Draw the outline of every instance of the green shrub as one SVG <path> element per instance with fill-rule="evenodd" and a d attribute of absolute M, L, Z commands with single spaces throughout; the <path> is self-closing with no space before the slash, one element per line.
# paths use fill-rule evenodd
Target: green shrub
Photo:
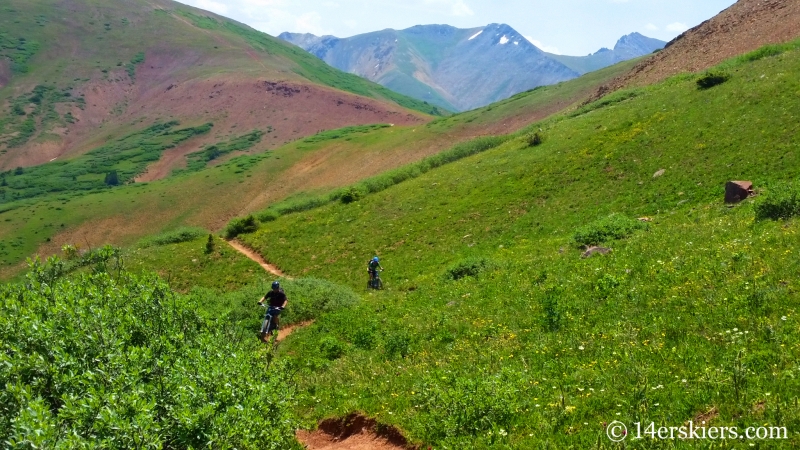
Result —
<path fill-rule="evenodd" d="M 563 294 L 563 289 L 557 288 L 548 288 L 545 292 L 541 300 L 542 314 L 542 326 L 547 331 L 553 332 L 559 330 L 562 324 L 562 314 L 559 305 L 559 299 Z"/>
<path fill-rule="evenodd" d="M 637 230 L 647 229 L 647 224 L 635 219 L 633 219 L 621 214 L 612 214 L 607 217 L 598 220 L 578 229 L 573 236 L 573 241 L 579 246 L 588 246 L 601 244 L 610 240 L 623 239 L 629 236 Z"/>
<path fill-rule="evenodd" d="M 375 348 L 376 341 L 375 334 L 375 329 L 368 327 L 364 327 L 355 331 L 352 341 L 354 345 L 358 348 L 365 350 L 371 350 Z"/>
<path fill-rule="evenodd" d="M 262 449 L 298 449 L 293 431 L 299 426 L 291 410 L 296 403 L 287 368 L 279 362 L 266 369 L 264 355 L 255 339 L 232 338 L 236 332 L 226 322 L 201 317 L 202 306 L 191 298 L 172 293 L 164 282 L 152 276 L 139 277 L 124 273 L 84 273 L 71 279 L 54 277 L 59 262 L 53 258 L 45 265 L 34 263 L 24 283 L 0 285 L 0 353 L 4 362 L 0 366 L 0 440 L 6 448 L 208 448 L 211 443 L 220 443 L 217 448 Z"/>
<path fill-rule="evenodd" d="M 472 448 L 469 440 L 452 441 L 467 436 L 475 437 L 496 434 L 486 432 L 512 429 L 513 420 L 519 415 L 520 406 L 526 397 L 513 387 L 515 383 L 494 374 L 482 373 L 459 374 L 455 376 L 448 373 L 437 373 L 439 380 L 429 376 L 414 389 L 420 392 L 421 403 L 418 407 L 423 417 L 420 421 L 425 439 L 431 442 L 442 442 L 453 443 L 453 446 L 442 446 L 442 448 Z"/>
<path fill-rule="evenodd" d="M 349 188 L 342 194 L 340 199 L 342 203 L 347 204 L 357 201 L 362 198 L 363 194 L 358 188 L 354 186 Z"/>
<path fill-rule="evenodd" d="M 535 133 L 528 134 L 526 137 L 526 142 L 530 148 L 531 147 L 542 145 L 543 139 L 539 132 L 535 132 Z"/>
<path fill-rule="evenodd" d="M 320 352 L 322 353 L 323 357 L 329 360 L 333 360 L 337 359 L 345 354 L 346 350 L 346 345 L 334 337 L 332 336 L 325 336 L 320 340 L 319 344 Z"/>
<path fill-rule="evenodd" d="M 116 170 L 113 170 L 106 174 L 104 181 L 105 184 L 109 186 L 116 186 L 120 184 L 118 174 Z"/>
<path fill-rule="evenodd" d="M 778 183 L 770 187 L 768 191 L 756 199 L 754 206 L 756 220 L 774 219 L 772 220 L 785 219 L 800 215 L 800 182 L 795 181 L 793 182 Z"/>
<path fill-rule="evenodd" d="M 208 233 L 208 231 L 202 228 L 196 227 L 183 227 L 168 231 L 155 236 L 148 237 L 141 240 L 137 245 L 141 248 L 173 244 L 192 241 L 200 238 Z"/>
<path fill-rule="evenodd" d="M 720 71 L 709 71 L 704 74 L 697 80 L 697 84 L 699 89 L 708 89 L 715 86 L 722 84 L 730 79 L 730 74 Z"/>
<path fill-rule="evenodd" d="M 301 279 L 287 280 L 281 283 L 289 296 L 290 304 L 281 316 L 290 323 L 304 322 L 317 318 L 319 314 L 345 308 L 350 308 L 358 303 L 358 296 L 350 289 L 327 281 L 311 278 L 303 278 Z"/>
<path fill-rule="evenodd" d="M 410 353 L 411 345 L 411 341 L 408 335 L 403 332 L 394 332 L 388 334 L 384 343 L 384 350 L 389 358 L 393 358 L 398 356 L 402 358 L 406 357 Z"/>
<path fill-rule="evenodd" d="M 447 269 L 445 273 L 446 278 L 453 280 L 458 280 L 467 276 L 475 277 L 485 271 L 496 267 L 495 263 L 485 258 L 469 258 L 455 264 Z"/>
<path fill-rule="evenodd" d="M 243 218 L 235 218 L 228 224 L 225 230 L 225 234 L 226 238 L 231 239 L 241 234 L 251 233 L 256 231 L 258 228 L 258 224 L 253 214 Z"/>
<path fill-rule="evenodd" d="M 264 223 L 273 221 L 280 217 L 280 215 L 277 211 L 270 209 L 261 212 L 256 215 L 258 221 Z"/>
<path fill-rule="evenodd" d="M 205 254 L 210 254 L 214 252 L 215 248 L 215 244 L 214 237 L 212 234 L 208 234 L 208 238 L 205 245 Z"/>

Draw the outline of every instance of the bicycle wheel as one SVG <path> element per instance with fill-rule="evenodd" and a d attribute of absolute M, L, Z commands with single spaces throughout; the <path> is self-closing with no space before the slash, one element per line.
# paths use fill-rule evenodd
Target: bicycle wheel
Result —
<path fill-rule="evenodd" d="M 375 280 L 375 286 L 374 288 L 378 290 L 382 290 L 383 288 L 383 286 L 381 278 L 377 277 Z"/>
<path fill-rule="evenodd" d="M 271 331 L 270 329 L 271 327 L 272 317 L 270 314 L 266 314 L 264 319 L 262 325 L 260 332 L 262 339 Z"/>

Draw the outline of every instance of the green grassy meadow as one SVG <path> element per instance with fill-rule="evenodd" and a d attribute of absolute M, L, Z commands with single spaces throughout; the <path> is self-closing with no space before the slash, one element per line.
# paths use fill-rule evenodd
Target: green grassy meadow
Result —
<path fill-rule="evenodd" d="M 796 179 L 798 124 L 798 49 L 785 52 L 763 52 L 722 64 L 730 80 L 709 89 L 698 89 L 699 74 L 678 76 L 658 85 L 621 93 L 575 112 L 531 125 L 531 130 L 543 129 L 544 143 L 530 148 L 523 134 L 498 147 L 439 168 L 349 204 L 337 203 L 264 222 L 256 233 L 239 237 L 289 274 L 327 279 L 362 292 L 363 303 L 322 317 L 280 349 L 283 356 L 300 367 L 300 413 L 308 421 L 360 411 L 405 430 L 412 440 L 441 448 L 619 448 L 605 437 L 604 425 L 616 420 L 670 426 L 706 420 L 716 426 L 785 426 L 789 432 L 786 440 L 747 442 L 762 448 L 786 448 L 800 444 L 797 376 L 800 350 L 796 275 L 800 269 L 796 257 L 797 219 L 756 221 L 752 199 L 730 208 L 722 202 L 725 181 L 751 179 L 759 191 L 755 203 L 779 194 L 779 182 Z M 624 238 L 603 242 L 614 251 L 582 260 L 574 235 L 614 213 L 653 220 Z M 628 440 L 631 448 L 710 448 L 716 444 L 738 449 L 739 442 L 658 441 Z M 383 257 L 385 292 L 365 292 L 366 260 L 374 254 Z"/>
<path fill-rule="evenodd" d="M 409 128 L 379 124 L 323 131 L 268 152 L 246 154 L 269 130 L 241 130 L 189 155 L 187 168 L 157 182 L 124 184 L 169 147 L 203 132 L 202 124 L 170 124 L 137 129 L 78 158 L 1 174 L 0 260 L 7 283 L 0 287 L 0 383 L 0 441 L 12 448 L 101 446 L 107 448 L 299 448 L 293 430 L 314 427 L 322 419 L 360 413 L 399 428 L 415 444 L 434 449 L 793 448 L 800 446 L 800 306 L 798 302 L 800 186 L 796 168 L 800 166 L 800 43 L 795 42 L 736 57 L 707 73 L 682 74 L 655 85 L 616 92 L 588 105 L 577 104 L 584 93 L 634 65 L 632 61 L 558 85 L 535 89 L 490 106 Z M 229 219 L 253 214 L 259 229 L 237 237 L 293 278 L 280 279 L 290 298 L 283 325 L 311 322 L 274 348 L 256 343 L 262 310 L 255 305 L 274 279 L 219 237 Z M 614 444 L 605 433 L 613 422 L 661 426 L 786 427 L 785 438 L 748 440 L 636 439 Z M 276 58 L 294 52 L 240 26 L 178 8 L 176 14 L 201 29 L 227 33 Z M 346 90 L 361 89 L 353 80 L 299 61 L 295 73 Z M 727 180 L 752 180 L 756 196 L 733 206 L 722 203 Z M 367 291 L 366 261 L 380 255 L 385 291 Z M 9 56 L 21 74 L 35 67 L 37 46 L 26 44 Z M 41 90 L 39 118 L 66 97 L 63 90 Z M 38 251 L 64 257 L 23 267 L 22 260 Z M 582 259 L 584 242 L 605 246 L 611 251 Z M 14 33 L 0 36 L 1 51 L 12 52 Z M 72 171 L 54 184 L 54 173 L 65 167 Z M 78 264 L 87 249 L 101 256 Z M 107 183 L 111 169 L 124 183 Z M 114 33 L 116 21 L 97 25 Z M 109 241 L 124 249 L 98 248 Z M 40 346 L 42 333 L 53 338 Z"/>

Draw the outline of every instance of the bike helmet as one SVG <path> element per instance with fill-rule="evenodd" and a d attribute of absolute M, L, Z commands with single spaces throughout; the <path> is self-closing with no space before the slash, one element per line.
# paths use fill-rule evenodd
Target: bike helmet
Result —
<path fill-rule="evenodd" d="M 272 284 L 272 289 L 276 289 L 280 288 L 280 283 L 278 281 L 274 281 Z"/>
<path fill-rule="evenodd" d="M 371 259 L 375 262 L 379 262 L 379 258 L 376 256 Z"/>

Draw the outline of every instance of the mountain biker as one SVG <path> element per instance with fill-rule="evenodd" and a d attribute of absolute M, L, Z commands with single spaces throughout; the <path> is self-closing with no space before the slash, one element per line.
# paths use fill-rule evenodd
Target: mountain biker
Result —
<path fill-rule="evenodd" d="M 269 301 L 268 308 L 272 315 L 274 323 L 274 329 L 277 330 L 279 323 L 279 316 L 281 312 L 286 306 L 288 302 L 288 299 L 284 291 L 281 287 L 279 281 L 274 281 L 271 286 L 271 290 L 263 297 L 259 300 L 258 304 L 263 305 L 265 301 Z"/>
<path fill-rule="evenodd" d="M 368 267 L 368 271 L 370 275 L 370 280 L 374 280 L 376 278 L 378 269 L 383 272 L 383 269 L 379 262 L 379 258 L 376 256 L 367 262 Z"/>

